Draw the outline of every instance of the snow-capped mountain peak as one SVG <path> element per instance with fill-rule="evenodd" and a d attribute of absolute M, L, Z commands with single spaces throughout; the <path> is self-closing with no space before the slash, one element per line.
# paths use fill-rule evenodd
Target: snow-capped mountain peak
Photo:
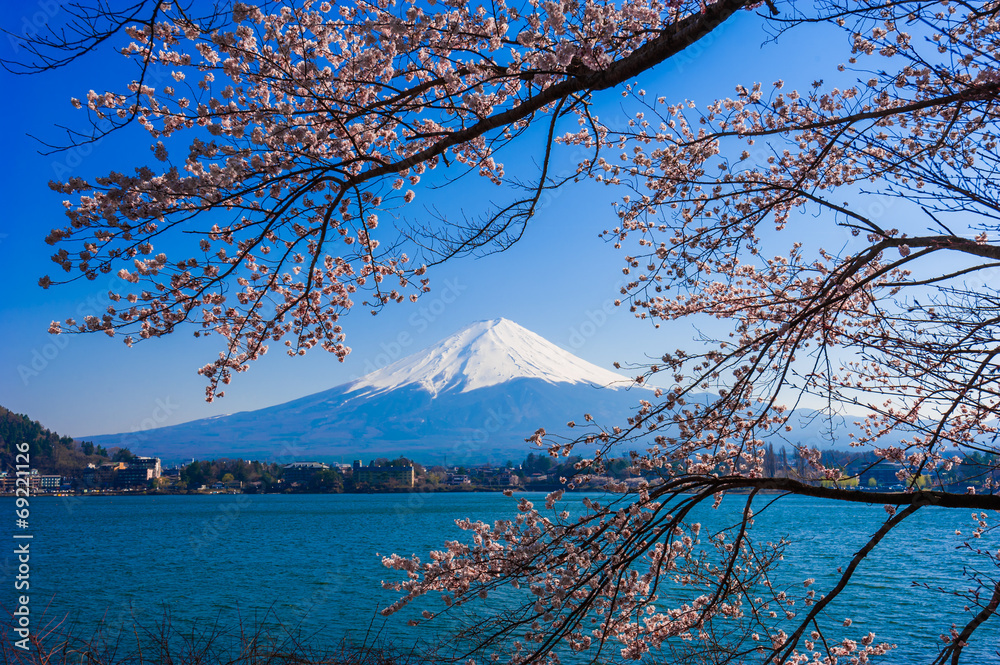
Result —
<path fill-rule="evenodd" d="M 475 322 L 430 347 L 392 363 L 349 384 L 349 392 L 373 395 L 409 385 L 418 386 L 434 396 L 446 391 L 466 392 L 520 378 L 541 379 L 550 383 L 586 384 L 624 388 L 631 385 L 631 380 L 576 357 L 534 333 L 507 319 L 500 318 Z"/>

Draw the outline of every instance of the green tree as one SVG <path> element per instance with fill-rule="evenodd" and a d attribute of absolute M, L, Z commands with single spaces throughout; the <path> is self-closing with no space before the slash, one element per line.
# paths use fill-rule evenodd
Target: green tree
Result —
<path fill-rule="evenodd" d="M 112 458 L 112 462 L 122 462 L 127 463 L 131 461 L 136 457 L 129 449 L 128 447 L 117 449 Z"/>
<path fill-rule="evenodd" d="M 331 469 L 324 469 L 314 474 L 309 484 L 309 490 L 330 493 L 341 493 L 343 490 L 343 477 L 338 471 Z"/>
<path fill-rule="evenodd" d="M 208 472 L 210 469 L 210 465 L 202 463 L 196 460 L 181 470 L 181 480 L 187 484 L 190 488 L 197 488 L 206 484 L 211 477 Z"/>

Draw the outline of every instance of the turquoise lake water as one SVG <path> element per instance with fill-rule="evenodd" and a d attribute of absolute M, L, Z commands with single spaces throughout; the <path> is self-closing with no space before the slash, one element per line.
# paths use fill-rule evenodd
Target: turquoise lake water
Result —
<path fill-rule="evenodd" d="M 464 534 L 453 524 L 456 518 L 491 520 L 512 517 L 517 500 L 490 493 L 455 494 L 333 495 L 244 495 L 33 498 L 31 504 L 31 601 L 33 614 L 64 618 L 84 631 L 100 622 L 111 627 L 158 621 L 167 610 L 175 627 L 216 621 L 225 626 L 269 612 L 286 624 L 298 626 L 317 646 L 336 645 L 343 637 L 362 641 L 377 611 L 397 596 L 380 588 L 380 581 L 401 579 L 398 573 L 381 567 L 381 555 L 396 553 L 421 556 Z M 977 567 L 995 578 L 998 572 L 994 563 L 961 547 L 964 538 L 954 532 L 972 533 L 971 511 L 924 508 L 886 538 L 858 570 L 851 585 L 826 611 L 833 622 L 851 616 L 855 638 L 869 631 L 899 647 L 881 663 L 931 662 L 952 622 L 962 628 L 972 616 L 962 598 L 913 585 L 964 591 L 975 586 L 963 572 Z M 755 540 L 772 540 L 784 535 L 792 541 L 777 581 L 801 589 L 801 581 L 812 576 L 820 593 L 832 587 L 837 566 L 846 565 L 886 516 L 882 507 L 791 497 L 778 501 L 757 517 Z M 373 622 L 375 628 L 398 644 L 418 640 L 434 641 L 454 626 L 448 619 L 411 628 L 405 622 L 421 609 L 441 609 L 434 597 L 412 610 Z M 1000 619 L 995 617 L 980 628 L 962 663 L 1000 663 Z M 745 497 L 727 497 L 718 511 L 704 510 L 697 516 L 708 528 L 730 524 L 742 509 Z M 0 559 L 0 604 L 10 609 L 14 597 L 12 547 L 4 545 Z M 1 499 L 0 536 L 9 544 L 14 523 L 13 499 Z M 996 532 L 975 543 L 995 553 L 999 546 Z M 566 506 L 579 505 L 580 495 L 566 494 Z M 545 494 L 527 494 L 539 506 Z"/>

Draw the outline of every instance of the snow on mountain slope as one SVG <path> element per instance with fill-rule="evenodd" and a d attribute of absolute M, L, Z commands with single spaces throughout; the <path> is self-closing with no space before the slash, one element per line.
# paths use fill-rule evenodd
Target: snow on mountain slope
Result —
<path fill-rule="evenodd" d="M 445 391 L 466 392 L 503 383 L 520 378 L 540 379 L 550 383 L 589 384 L 603 387 L 626 388 L 632 384 L 631 380 L 576 357 L 534 333 L 507 319 L 499 318 L 474 323 L 432 346 L 358 379 L 347 387 L 349 392 L 361 391 L 364 396 L 376 395 L 408 385 L 418 386 L 435 397 Z"/>

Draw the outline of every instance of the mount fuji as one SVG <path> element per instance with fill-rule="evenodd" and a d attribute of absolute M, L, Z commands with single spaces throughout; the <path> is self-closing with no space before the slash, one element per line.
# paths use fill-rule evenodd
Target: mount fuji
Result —
<path fill-rule="evenodd" d="M 135 453 L 157 455 L 164 459 L 239 457 L 281 461 L 297 459 L 338 460 L 403 455 L 424 463 L 468 464 L 487 461 L 500 464 L 509 459 L 517 461 L 536 448 L 524 441 L 538 428 L 567 433 L 566 423 L 589 413 L 600 422 L 620 425 L 650 389 L 633 385 L 632 380 L 580 359 L 512 321 L 502 318 L 474 323 L 435 344 L 355 380 L 318 393 L 264 409 L 221 416 L 136 433 L 80 437 L 100 445 L 129 447 Z"/>

